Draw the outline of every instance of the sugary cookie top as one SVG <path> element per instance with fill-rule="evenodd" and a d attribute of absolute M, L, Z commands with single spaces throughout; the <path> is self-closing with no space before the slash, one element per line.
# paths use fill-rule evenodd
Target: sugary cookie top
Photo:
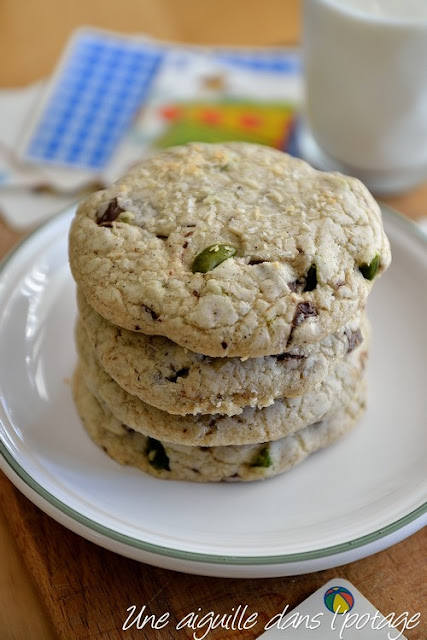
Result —
<path fill-rule="evenodd" d="M 92 306 L 105 318 L 122 327 L 152 335 L 164 335 L 180 345 L 205 355 L 251 357 L 279 353 L 299 344 L 312 343 L 337 330 L 364 305 L 375 276 L 385 270 L 390 262 L 390 248 L 383 229 L 379 207 L 364 186 L 357 179 L 315 171 L 306 163 L 271 148 L 245 143 L 211 144 L 195 143 L 163 151 L 145 160 L 114 185 L 92 195 L 79 206 L 70 234 L 70 261 L 73 275 Z"/>

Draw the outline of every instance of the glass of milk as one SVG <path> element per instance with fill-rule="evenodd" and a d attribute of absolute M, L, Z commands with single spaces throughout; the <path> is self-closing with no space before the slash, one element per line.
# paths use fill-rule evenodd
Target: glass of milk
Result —
<path fill-rule="evenodd" d="M 300 139 L 300 151 L 311 163 L 327 170 L 338 170 L 360 177 L 370 189 L 379 193 L 392 193 L 408 189 L 427 178 L 427 0 L 303 0 L 304 21 L 304 53 L 306 100 L 306 126 L 302 128 Z"/>

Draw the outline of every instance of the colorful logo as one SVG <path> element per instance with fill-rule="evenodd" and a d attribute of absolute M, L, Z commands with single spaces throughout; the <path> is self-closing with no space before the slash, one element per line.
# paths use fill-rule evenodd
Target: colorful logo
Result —
<path fill-rule="evenodd" d="M 343 614 L 348 612 L 354 607 L 354 598 L 349 590 L 341 586 L 334 586 L 327 590 L 324 595 L 324 602 L 327 609 L 333 613 Z"/>

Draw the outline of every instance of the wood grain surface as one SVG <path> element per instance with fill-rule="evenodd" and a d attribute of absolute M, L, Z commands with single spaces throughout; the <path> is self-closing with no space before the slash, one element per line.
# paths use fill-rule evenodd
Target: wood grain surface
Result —
<path fill-rule="evenodd" d="M 299 0 L 121 0 L 117 2 L 105 0 L 1 0 L 0 6 L 0 86 L 19 86 L 40 78 L 50 73 L 72 30 L 83 25 L 89 25 L 131 33 L 142 32 L 163 39 L 201 44 L 265 45 L 294 44 L 300 40 Z"/>
<path fill-rule="evenodd" d="M 340 576 L 350 579 L 382 612 L 423 612 L 425 622 L 427 594 L 426 533 L 421 531 L 391 549 L 338 569 L 298 577 L 257 580 L 236 580 L 190 576 L 145 565 L 120 557 L 88 542 L 53 521 L 18 492 L 4 475 L 0 473 L 0 640 L 55 640 L 177 639 L 192 638 L 192 630 L 175 630 L 176 623 L 186 614 L 199 608 L 228 614 L 234 606 L 248 604 L 248 612 L 259 612 L 259 622 L 251 631 L 213 631 L 208 637 L 214 640 L 250 640 L 260 634 L 264 623 L 287 604 L 292 608 L 330 578 Z M 99 0 L 66 2 L 50 0 L 4 0 L 0 5 L 0 59 L 8 63 L 0 65 L 0 86 L 19 86 L 49 73 L 66 39 L 73 28 L 84 23 L 131 32 L 144 31 L 158 37 L 200 43 L 257 44 L 296 43 L 299 38 L 298 0 L 217 0 L 213 3 L 190 0 L 123 0 L 116 4 Z M 170 613 L 170 623 L 163 631 L 129 629 L 121 631 L 128 609 L 133 604 L 140 608 L 145 604 L 150 614 Z M 387 202 L 413 219 L 427 215 L 427 185 L 396 198 L 388 198 Z M 0 219 L 0 259 L 23 235 L 7 227 Z M 426 640 L 427 630 L 424 624 L 406 633 L 408 640 Z"/>
<path fill-rule="evenodd" d="M 302 576 L 259 580 L 208 578 L 188 575 L 152 567 L 123 558 L 88 542 L 59 525 L 26 500 L 15 488 L 8 488 L 4 495 L 5 482 L 0 482 L 1 499 L 7 501 L 9 524 L 25 562 L 38 587 L 41 597 L 49 612 L 52 624 L 59 638 L 69 640 L 163 639 L 180 640 L 192 638 L 190 629 L 175 630 L 176 624 L 187 614 L 201 607 L 203 612 L 229 613 L 240 604 L 248 606 L 248 612 L 259 612 L 259 621 L 253 629 L 245 631 L 215 630 L 208 637 L 213 640 L 252 640 L 262 632 L 264 624 L 288 604 L 291 609 L 327 581 L 335 576 L 344 577 L 352 582 L 383 612 L 422 611 L 427 596 L 425 571 L 419 566 L 427 540 L 426 532 L 420 532 L 397 545 L 376 555 L 340 568 Z M 170 623 L 163 631 L 130 629 L 121 631 L 131 605 L 136 605 L 138 610 L 145 604 L 148 612 L 159 616 L 165 612 L 170 612 Z M 418 627 L 413 633 L 407 632 L 408 640 L 425 640 L 425 628 Z"/>

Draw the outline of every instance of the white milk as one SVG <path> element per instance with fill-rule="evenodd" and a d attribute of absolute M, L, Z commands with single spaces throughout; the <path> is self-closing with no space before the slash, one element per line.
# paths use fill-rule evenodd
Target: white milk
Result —
<path fill-rule="evenodd" d="M 381 191 L 394 191 L 412 186 L 427 176 L 427 0 L 304 0 L 304 46 L 307 119 L 314 138 L 336 167 L 363 178 L 370 188 Z"/>

